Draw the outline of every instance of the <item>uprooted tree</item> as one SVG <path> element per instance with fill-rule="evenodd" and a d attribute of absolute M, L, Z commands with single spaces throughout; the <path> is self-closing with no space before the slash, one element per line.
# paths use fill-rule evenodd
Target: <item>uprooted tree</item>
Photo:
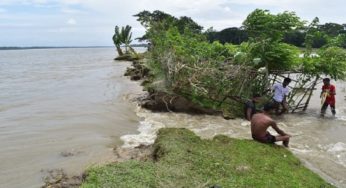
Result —
<path fill-rule="evenodd" d="M 306 27 L 304 22 L 293 12 L 286 12 L 275 15 L 266 10 L 255 9 L 242 24 L 249 34 L 249 41 L 239 45 L 223 44 L 218 42 L 208 43 L 206 35 L 201 32 L 202 28 L 190 18 L 184 17 L 177 18 L 160 11 L 149 12 L 144 11 L 136 15 L 138 21 L 146 28 L 146 34 L 141 38 L 151 43 L 149 54 L 145 64 L 151 71 L 152 82 L 146 85 L 147 89 L 157 90 L 180 95 L 204 107 L 230 112 L 235 115 L 239 115 L 242 110 L 239 102 L 251 96 L 254 92 L 265 94 L 272 81 L 278 80 L 277 76 L 288 76 L 294 74 L 299 77 L 294 87 L 302 89 L 308 84 L 312 89 L 321 75 L 328 75 L 334 79 L 345 79 L 346 67 L 346 54 L 344 50 L 330 43 L 314 53 L 309 47 L 303 52 L 296 47 L 282 42 L 285 33 L 300 29 L 307 29 L 306 41 L 309 45 L 309 38 L 316 35 L 314 28 L 317 22 L 316 20 Z M 296 105 L 296 99 L 290 97 L 291 104 Z M 295 91 L 291 91 L 293 95 L 299 93 Z"/>

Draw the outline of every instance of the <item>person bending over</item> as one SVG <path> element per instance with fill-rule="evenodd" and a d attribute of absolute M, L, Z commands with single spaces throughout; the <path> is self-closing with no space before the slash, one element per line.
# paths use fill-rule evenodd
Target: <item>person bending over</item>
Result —
<path fill-rule="evenodd" d="M 273 85 L 272 89 L 274 90 L 273 103 L 274 103 L 273 106 L 275 110 L 277 115 L 280 115 L 288 111 L 288 105 L 286 99 L 286 98 L 289 93 L 289 88 L 287 87 L 291 81 L 291 79 L 289 78 L 285 78 L 282 84 L 280 84 L 278 83 Z M 282 108 L 281 112 L 279 112 L 280 105 Z"/>

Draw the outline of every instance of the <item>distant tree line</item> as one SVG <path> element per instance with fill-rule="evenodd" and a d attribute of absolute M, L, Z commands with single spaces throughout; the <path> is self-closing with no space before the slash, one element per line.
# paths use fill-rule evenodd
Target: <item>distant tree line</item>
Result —
<path fill-rule="evenodd" d="M 338 42 L 340 47 L 346 48 L 346 24 L 328 23 L 324 23 L 326 24 L 317 25 L 315 29 L 314 33 L 312 37 L 312 48 L 319 48 L 325 45 L 336 37 L 338 38 Z M 238 44 L 248 41 L 249 37 L 248 32 L 244 27 L 230 27 L 220 31 L 216 31 L 212 28 L 208 29 L 205 33 L 207 37 L 210 42 L 217 41 L 223 44 L 227 43 Z M 299 28 L 284 34 L 283 42 L 294 45 L 298 47 L 306 47 L 305 42 L 306 36 L 308 31 L 308 27 Z M 315 18 L 317 22 L 318 22 L 318 18 Z"/>

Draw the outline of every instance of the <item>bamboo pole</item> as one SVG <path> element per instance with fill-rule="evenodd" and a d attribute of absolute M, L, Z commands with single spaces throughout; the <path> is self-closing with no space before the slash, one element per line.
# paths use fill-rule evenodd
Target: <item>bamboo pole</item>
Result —
<path fill-rule="evenodd" d="M 304 112 L 307 108 L 312 95 L 314 88 L 316 85 L 319 78 L 319 75 L 317 75 L 313 84 L 311 88 L 310 89 L 310 93 L 306 103 L 303 110 Z"/>

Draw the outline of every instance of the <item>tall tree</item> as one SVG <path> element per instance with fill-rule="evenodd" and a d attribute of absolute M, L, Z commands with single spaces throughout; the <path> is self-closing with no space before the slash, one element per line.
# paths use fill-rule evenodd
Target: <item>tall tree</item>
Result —
<path fill-rule="evenodd" d="M 295 64 L 295 56 L 298 52 L 292 47 L 287 45 L 281 44 L 285 34 L 303 26 L 304 24 L 300 19 L 294 12 L 285 12 L 274 15 L 267 10 L 256 9 L 256 10 L 249 14 L 243 24 L 249 35 L 249 41 L 250 45 L 249 50 L 249 55 L 253 58 L 259 58 L 260 62 L 257 66 L 264 66 L 269 72 L 273 69 L 281 68 L 285 69 L 289 68 Z"/>
<path fill-rule="evenodd" d="M 122 56 L 123 54 L 121 47 L 122 41 L 122 35 L 120 34 L 119 27 L 117 26 L 115 26 L 115 32 L 112 38 L 113 40 L 113 42 L 117 50 L 119 56 Z"/>
<path fill-rule="evenodd" d="M 125 54 L 130 54 L 129 53 L 130 50 L 134 55 L 138 55 L 137 54 L 134 49 L 130 46 L 130 44 L 132 41 L 132 34 L 131 29 L 132 27 L 128 25 L 125 25 L 127 26 L 121 28 L 121 31 L 118 26 L 115 26 L 115 32 L 113 36 L 113 41 L 116 47 L 119 56 L 123 56 L 124 54 L 122 51 L 121 46 L 123 43 L 125 46 Z"/>
<path fill-rule="evenodd" d="M 199 25 L 189 17 L 183 16 L 176 20 L 175 25 L 177 26 L 180 33 L 184 33 L 185 31 L 185 29 L 189 29 L 191 32 L 196 33 L 201 33 L 203 27 Z"/>
<path fill-rule="evenodd" d="M 246 19 L 243 23 L 244 28 L 248 31 L 249 35 L 252 39 L 259 40 L 264 40 L 262 39 L 273 41 L 282 41 L 284 34 L 297 28 L 303 26 L 303 23 L 297 15 L 293 12 L 286 11 L 282 13 L 275 15 L 272 14 L 267 10 L 256 9 L 256 10 L 249 14 Z"/>
<path fill-rule="evenodd" d="M 132 43 L 132 37 L 131 26 L 127 25 L 124 27 L 122 27 L 121 32 L 121 41 L 124 45 L 125 43 L 125 52 L 126 54 L 128 53 L 128 49 L 130 46 L 131 41 Z"/>
<path fill-rule="evenodd" d="M 248 36 L 247 32 L 243 29 L 241 28 L 234 27 L 230 28 L 227 28 L 219 32 L 217 37 L 220 42 L 224 44 L 225 43 L 240 44 L 243 42 L 248 40 Z"/>
<path fill-rule="evenodd" d="M 134 15 L 134 17 L 137 17 L 137 21 L 139 21 L 144 28 L 145 26 L 146 32 L 143 36 L 138 38 L 138 40 L 142 41 L 151 39 L 150 38 L 151 32 L 155 32 L 152 30 L 155 30 L 155 27 L 160 27 L 159 31 L 160 30 L 164 31 L 166 30 L 171 26 L 173 22 L 177 20 L 176 18 L 164 12 L 157 10 L 153 11 L 152 13 L 149 11 L 143 10 L 145 11 L 138 12 L 140 13 Z"/>
<path fill-rule="evenodd" d="M 339 34 L 344 30 L 344 26 L 336 23 L 326 23 L 324 24 L 319 26 L 319 30 L 325 33 L 330 36 L 335 37 Z"/>
<path fill-rule="evenodd" d="M 298 29 L 287 33 L 284 35 L 284 39 L 283 42 L 294 45 L 298 47 L 304 47 L 305 36 L 306 34 L 304 30 Z"/>
<path fill-rule="evenodd" d="M 162 32 L 166 31 L 172 27 L 176 27 L 182 35 L 185 31 L 187 31 L 198 34 L 200 34 L 203 28 L 203 27 L 199 25 L 195 22 L 189 17 L 184 16 L 179 18 L 179 19 L 171 15 L 161 11 L 157 10 L 156 10 L 152 12 L 152 13 L 148 11 L 143 11 L 135 15 L 134 15 L 141 24 L 143 26 L 146 28 L 146 32 L 144 36 L 143 36 L 137 39 L 142 40 L 150 40 L 151 36 L 149 35 L 154 35 L 158 32 Z"/>

